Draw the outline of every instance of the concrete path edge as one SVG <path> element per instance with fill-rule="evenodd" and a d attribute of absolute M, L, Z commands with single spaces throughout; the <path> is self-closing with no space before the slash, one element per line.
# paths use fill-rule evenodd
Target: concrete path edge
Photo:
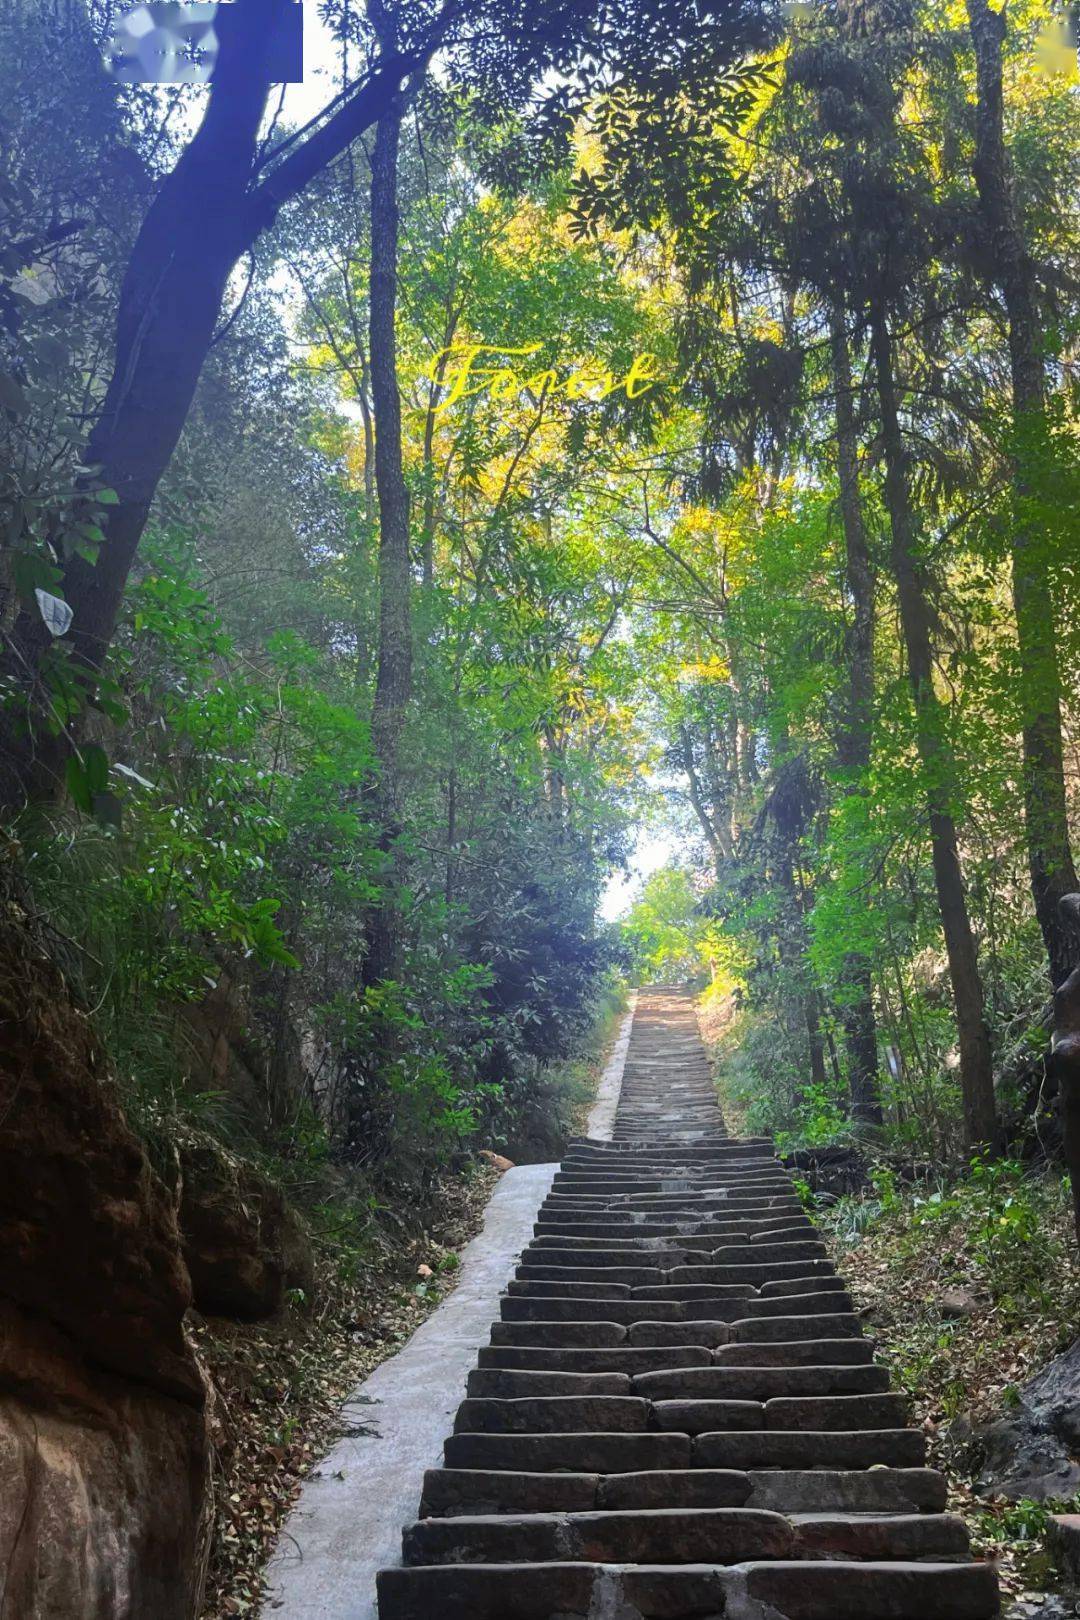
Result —
<path fill-rule="evenodd" d="M 621 1095 L 623 1077 L 638 994 L 636 989 L 630 992 L 627 1008 L 606 1066 L 601 1076 L 595 1101 L 587 1120 L 586 1135 L 593 1139 L 608 1141 L 612 1139 L 616 1112 Z"/>

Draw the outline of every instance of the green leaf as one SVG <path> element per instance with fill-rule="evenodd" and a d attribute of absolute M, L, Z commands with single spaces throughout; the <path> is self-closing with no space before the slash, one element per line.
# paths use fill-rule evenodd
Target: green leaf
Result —
<path fill-rule="evenodd" d="M 93 815 L 93 800 L 82 763 L 77 756 L 71 755 L 67 761 L 65 769 L 65 781 L 69 795 L 77 808 L 87 815 Z"/>
<path fill-rule="evenodd" d="M 118 725 L 124 725 L 130 717 L 126 704 L 100 691 L 91 702 L 91 706 L 97 709 Z"/>
<path fill-rule="evenodd" d="M 100 745 L 90 744 L 82 749 L 86 782 L 91 794 L 103 794 L 107 791 L 109 775 L 109 763 L 107 754 Z"/>
<path fill-rule="evenodd" d="M 31 603 L 36 589 L 49 590 L 62 582 L 61 570 L 46 556 L 39 552 L 17 553 L 13 559 L 12 568 L 15 587 L 20 598 Z"/>

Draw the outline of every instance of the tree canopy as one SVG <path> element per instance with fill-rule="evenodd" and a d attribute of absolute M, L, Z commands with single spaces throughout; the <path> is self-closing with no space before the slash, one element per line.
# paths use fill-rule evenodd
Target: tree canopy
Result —
<path fill-rule="evenodd" d="M 1080 959 L 1061 901 L 1076 885 L 1080 320 L 1080 149 L 1075 41 L 1051 2 L 856 0 L 820 7 L 673 0 L 326 7 L 341 89 L 303 130 L 274 115 L 256 0 L 236 0 L 210 92 L 120 86 L 103 71 L 104 9 L 72 7 L 43 35 L 32 12 L 6 18 L 0 77 L 1 682 L 5 824 L 21 893 L 63 940 L 146 1129 L 178 1113 L 212 1114 L 237 1078 L 208 1068 L 202 1032 L 222 1010 L 246 1053 L 240 1129 L 293 1159 L 317 1150 L 374 1174 L 428 1173 L 471 1141 L 506 1146 L 540 1107 L 546 1070 L 573 1053 L 617 976 L 699 977 L 726 1010 L 754 1123 L 799 1138 L 866 1130 L 943 1155 L 1002 1142 L 1044 1109 L 1047 1003 Z M 671 852 L 622 920 L 604 919 L 603 896 L 647 827 Z"/>

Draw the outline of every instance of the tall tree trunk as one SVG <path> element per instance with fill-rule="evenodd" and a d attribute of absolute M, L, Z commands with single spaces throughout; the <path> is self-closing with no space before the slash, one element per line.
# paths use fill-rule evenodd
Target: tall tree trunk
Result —
<path fill-rule="evenodd" d="M 683 770 L 687 778 L 689 799 L 711 853 L 715 872 L 719 877 L 723 861 L 732 851 L 725 849 L 721 829 L 713 820 L 697 770 L 694 753 L 694 737 L 688 724 L 680 725 L 680 741 Z M 706 751 L 710 744 L 706 741 L 705 745 Z"/>
<path fill-rule="evenodd" d="M 397 373 L 396 318 L 399 219 L 398 164 L 403 98 L 399 93 L 377 127 L 372 162 L 369 354 L 375 433 L 375 467 L 380 529 L 379 560 L 379 636 L 377 673 L 372 715 L 372 744 L 377 770 L 376 800 L 382 846 L 391 856 L 401 830 L 400 744 L 412 687 L 411 576 L 409 545 L 409 499 L 403 471 L 400 398 Z M 365 977 L 369 983 L 395 976 L 400 952 L 400 918 L 391 859 L 389 892 L 370 920 Z"/>
<path fill-rule="evenodd" d="M 1064 1158 L 1070 1175 L 1076 1237 L 1080 1244 L 1080 968 L 1076 968 L 1055 991 L 1051 1071 L 1059 1086 L 1059 1113 L 1062 1125 Z M 1062 927 L 1080 944 L 1080 894 L 1072 894 L 1061 899 L 1060 910 Z"/>
<path fill-rule="evenodd" d="M 984 241 L 1008 314 L 1014 428 L 1012 583 L 1021 675 L 1024 800 L 1030 885 L 1055 987 L 1062 984 L 1076 964 L 1076 942 L 1063 922 L 1059 901 L 1079 887 L 1069 839 L 1061 713 L 1061 677 L 1056 648 L 1054 603 L 1048 578 L 1045 539 L 1031 519 L 1031 501 L 1037 490 L 1041 455 L 1048 447 L 1045 376 L 1034 264 L 1026 246 L 1017 211 L 1013 178 L 1005 141 L 1002 50 L 1007 24 L 1004 10 L 993 10 L 986 0 L 966 0 L 977 71 L 974 172 L 985 224 Z"/>
<path fill-rule="evenodd" d="M 874 676 L 875 579 L 867 541 L 859 483 L 857 435 L 848 337 L 842 310 L 834 303 L 830 308 L 830 340 L 836 400 L 835 411 L 840 505 L 846 552 L 846 578 L 853 605 L 853 621 L 847 640 L 848 703 L 837 744 L 838 763 L 850 779 L 844 791 L 862 795 L 871 760 Z M 862 954 L 851 952 L 845 959 L 844 976 L 850 995 L 841 1010 L 850 1070 L 851 1113 L 855 1119 L 882 1124 L 876 1020 L 874 1014 L 871 963 Z"/>
<path fill-rule="evenodd" d="M 871 308 L 871 338 L 879 401 L 885 469 L 885 499 L 891 526 L 891 554 L 915 710 L 917 744 L 925 775 L 934 873 L 957 1018 L 965 1130 L 967 1146 L 997 1148 L 997 1133 L 991 1049 L 975 943 L 966 902 L 950 793 L 955 772 L 945 733 L 945 714 L 934 690 L 930 618 L 923 566 L 917 553 L 905 449 L 899 420 L 891 336 L 881 299 L 874 299 Z"/>

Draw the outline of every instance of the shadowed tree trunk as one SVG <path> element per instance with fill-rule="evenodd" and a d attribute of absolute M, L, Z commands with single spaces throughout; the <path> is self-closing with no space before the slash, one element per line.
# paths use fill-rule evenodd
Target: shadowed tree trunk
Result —
<path fill-rule="evenodd" d="M 848 704 L 837 742 L 838 763 L 851 780 L 845 791 L 862 794 L 871 759 L 874 676 L 875 579 L 867 541 L 859 484 L 858 447 L 848 338 L 841 308 L 830 306 L 830 341 L 836 399 L 835 412 L 840 505 L 846 552 L 846 578 L 853 605 L 853 621 L 847 638 Z M 850 1068 L 851 1111 L 855 1119 L 882 1124 L 877 1037 L 870 962 L 862 954 L 850 953 L 844 963 L 844 978 L 853 995 L 841 1009 Z"/>
<path fill-rule="evenodd" d="M 1080 967 L 1077 967 L 1055 991 L 1051 1068 L 1059 1087 L 1059 1111 L 1062 1124 L 1064 1157 L 1070 1177 L 1076 1234 L 1080 1245 Z M 1080 894 L 1069 894 L 1059 902 L 1060 926 L 1076 947 L 1080 947 Z"/>
<path fill-rule="evenodd" d="M 917 553 L 907 467 L 897 403 L 892 340 L 881 299 L 874 299 L 871 308 L 871 340 L 879 401 L 885 469 L 885 500 L 891 526 L 891 556 L 914 703 L 917 744 L 925 778 L 934 872 L 957 1018 L 966 1143 L 970 1147 L 996 1148 L 998 1138 L 993 1081 L 991 1043 L 985 1016 L 983 991 L 965 894 L 950 792 L 955 773 L 945 734 L 945 714 L 934 690 L 930 616 L 923 568 Z"/>
<path fill-rule="evenodd" d="M 1037 490 L 1041 452 L 1047 448 L 1046 389 L 1035 268 L 1021 229 L 1005 139 L 1002 52 L 1007 27 L 1005 9 L 993 10 L 986 0 L 966 0 L 977 70 L 974 171 L 985 227 L 982 244 L 989 254 L 993 280 L 1000 287 L 1007 311 L 1013 404 L 1013 482 L 1012 585 L 1021 674 L 1024 801 L 1030 884 L 1055 986 L 1060 985 L 1076 964 L 1078 940 L 1065 925 L 1059 903 L 1064 895 L 1079 888 L 1069 839 L 1061 714 L 1061 679 L 1056 646 L 1054 603 L 1049 583 L 1043 536 L 1031 520 L 1030 503 Z"/>
<path fill-rule="evenodd" d="M 393 850 L 401 829 L 400 745 L 412 684 L 409 528 L 409 498 L 403 471 L 400 397 L 397 378 L 396 313 L 399 223 L 398 166 L 403 97 L 399 92 L 378 124 L 372 159 L 369 350 L 372 399 L 375 424 L 375 473 L 380 530 L 378 667 L 372 714 L 372 744 L 377 772 L 376 801 L 382 847 L 390 855 L 389 892 L 370 920 L 365 976 L 369 983 L 395 976 L 400 952 L 400 915 L 395 891 Z"/>

